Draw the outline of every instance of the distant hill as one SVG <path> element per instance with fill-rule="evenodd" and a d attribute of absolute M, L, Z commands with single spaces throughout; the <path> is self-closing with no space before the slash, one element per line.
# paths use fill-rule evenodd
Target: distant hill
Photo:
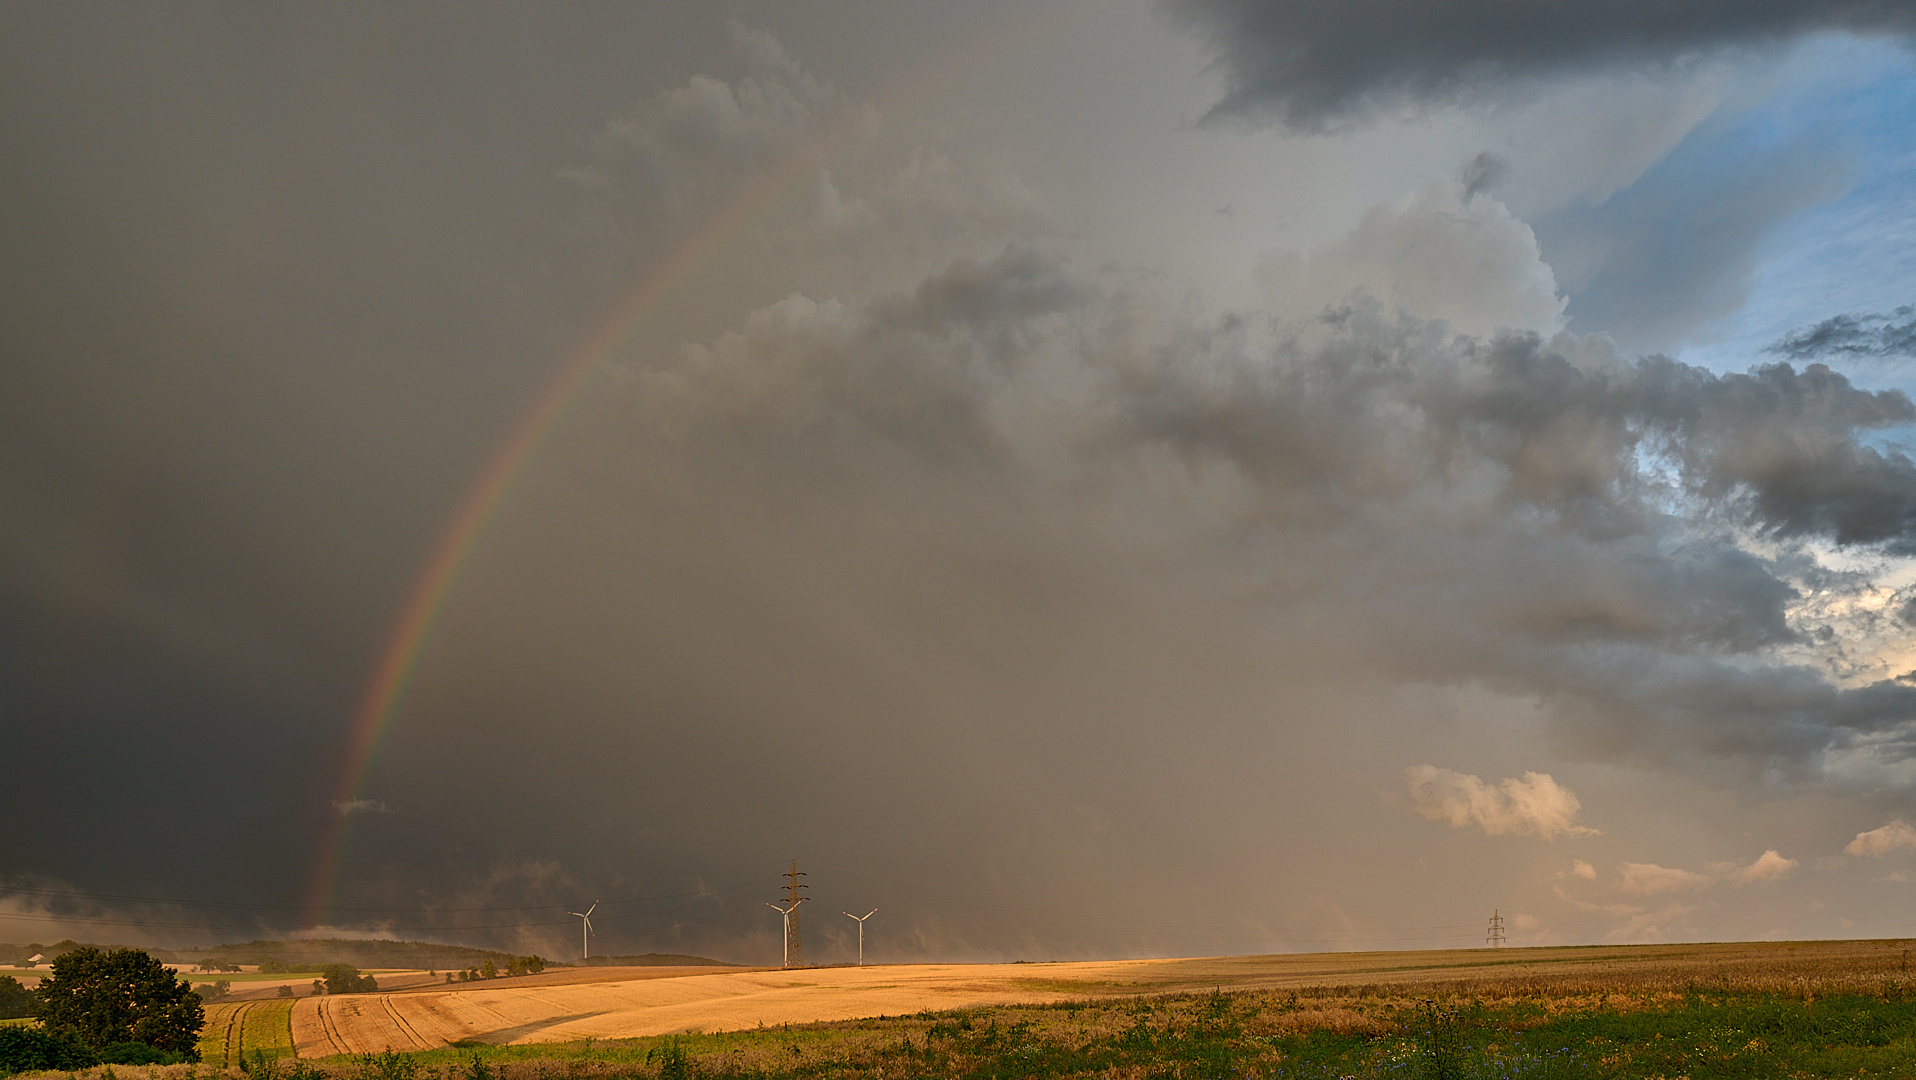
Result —
<path fill-rule="evenodd" d="M 47 945 L 36 943 L 22 944 L 0 943 L 0 965 L 11 965 L 23 962 L 31 956 L 38 954 L 43 956 L 43 962 L 49 962 L 60 956 L 83 947 L 91 947 L 107 951 L 128 946 L 81 943 L 70 939 Z M 149 953 L 163 960 L 171 959 L 167 950 L 148 949 Z"/>
<path fill-rule="evenodd" d="M 211 961 L 232 964 L 256 965 L 269 961 L 308 970 L 330 963 L 346 963 L 362 968 L 401 968 L 455 970 L 480 967 L 489 960 L 503 968 L 514 954 L 461 946 L 409 941 L 320 938 L 288 941 L 259 940 L 245 943 L 223 944 L 201 949 L 171 950 L 172 956 L 179 962 L 194 963 Z"/>
<path fill-rule="evenodd" d="M 195 965 L 205 962 L 252 965 L 270 961 L 312 971 L 328 963 L 346 963 L 363 969 L 396 968 L 453 971 L 481 967 L 489 960 L 504 969 L 514 954 L 462 946 L 410 941 L 322 938 L 287 941 L 258 940 L 244 943 L 228 943 L 197 949 L 144 949 L 162 961 Z M 587 966 L 740 966 L 723 961 L 692 955 L 649 953 L 636 955 L 593 957 L 584 962 Z M 48 960 L 82 946 L 69 940 L 50 945 L 0 943 L 0 966 L 41 952 Z M 563 961 L 547 960 L 548 966 L 569 966 Z"/>
<path fill-rule="evenodd" d="M 733 963 L 698 956 L 679 954 L 648 953 L 636 955 L 610 956 L 594 956 L 571 966 L 741 966 Z"/>

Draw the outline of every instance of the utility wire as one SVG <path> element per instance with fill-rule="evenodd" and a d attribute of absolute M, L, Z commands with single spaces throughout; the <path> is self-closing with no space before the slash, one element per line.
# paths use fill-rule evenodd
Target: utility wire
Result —
<path fill-rule="evenodd" d="M 1479 924 L 1437 924 L 1391 927 L 1275 927 L 1246 923 L 1220 924 L 1154 920 L 1148 925 L 1084 917 L 1043 908 L 997 903 L 972 899 L 965 906 L 995 912 L 999 921 L 1028 929 L 1132 940 L 1189 940 L 1193 935 L 1276 936 L 1351 940 L 1440 941 L 1475 939 Z M 225 910 L 237 913 L 304 911 L 301 905 L 173 898 L 35 888 L 0 888 L 0 894 L 105 902 Z M 0 915 L 0 919 L 85 925 L 299 933 L 330 928 L 303 924 L 295 926 L 237 920 L 226 922 L 157 921 L 96 916 L 17 913 Z M 563 910 L 560 905 L 501 906 L 432 909 L 354 906 L 328 907 L 328 915 L 506 914 Z M 520 921 L 461 925 L 377 926 L 372 929 L 394 933 L 427 933 L 538 928 L 570 925 L 567 919 Z M 762 886 L 758 880 L 678 892 L 603 901 L 608 908 L 726 894 Z M 913 896 L 936 891 L 938 883 L 904 879 L 893 874 L 813 863 L 818 868 L 883 880 Z M 611 914 L 612 922 L 630 917 Z"/>
<path fill-rule="evenodd" d="M 127 903 L 141 903 L 164 906 L 220 908 L 251 911 L 304 911 L 305 905 L 185 899 L 30 888 L 9 888 L 0 886 L 0 897 L 22 895 Z M 499 906 L 425 909 L 417 907 L 375 907 L 329 906 L 326 910 L 331 913 L 416 914 L 429 910 L 449 914 L 528 912 L 557 910 L 564 905 L 547 904 L 527 906 Z M 604 901 L 606 906 L 634 904 L 734 892 L 759 886 L 759 881 L 750 881 L 677 893 Z"/>

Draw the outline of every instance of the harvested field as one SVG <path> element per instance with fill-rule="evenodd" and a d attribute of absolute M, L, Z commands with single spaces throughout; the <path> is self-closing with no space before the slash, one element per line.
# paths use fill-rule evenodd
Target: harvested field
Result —
<path fill-rule="evenodd" d="M 199 1044 L 201 1059 L 207 1064 L 237 1066 L 257 1051 L 264 1051 L 270 1058 L 292 1053 L 291 1020 L 293 1001 L 288 999 L 250 1001 L 214 1003 L 206 1007 L 206 1021 Z"/>
<path fill-rule="evenodd" d="M 1302 999 L 1361 996 L 1405 1000 L 1421 995 L 1469 996 L 1489 1000 L 1532 997 L 1661 999 L 1698 987 L 1727 992 L 1872 993 L 1887 985 L 1907 983 L 1910 941 L 1761 943 L 1317 954 L 1054 964 L 906 965 L 804 969 L 570 969 L 521 978 L 399 992 L 302 999 L 295 1007 L 291 1028 L 299 1057 L 428 1049 L 460 1042 L 519 1044 L 729 1030 L 1007 1004 L 1106 999 L 1204 991 L 1289 990 Z M 1327 1014 L 1340 1008 L 1326 999 Z"/>

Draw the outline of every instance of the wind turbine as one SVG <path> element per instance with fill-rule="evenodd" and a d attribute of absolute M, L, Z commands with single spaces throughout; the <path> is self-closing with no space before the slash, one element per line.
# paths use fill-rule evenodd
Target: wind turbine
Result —
<path fill-rule="evenodd" d="M 876 913 L 876 909 L 873 909 L 864 916 L 855 916 L 848 912 L 840 912 L 848 917 L 853 918 L 858 924 L 858 963 L 860 967 L 863 963 L 862 950 L 862 934 L 864 921 Z"/>
<path fill-rule="evenodd" d="M 594 904 L 585 913 L 571 912 L 573 916 L 582 918 L 582 959 L 589 959 L 589 942 L 588 935 L 593 932 L 590 922 L 589 916 L 596 908 L 598 901 L 595 900 Z"/>
<path fill-rule="evenodd" d="M 765 902 L 767 906 L 778 912 L 783 916 L 785 933 L 785 949 L 783 966 L 787 968 L 791 967 L 791 954 L 792 936 L 790 930 L 792 913 L 798 905 L 810 898 L 800 896 L 787 901 L 787 906 L 782 907 L 772 902 Z"/>

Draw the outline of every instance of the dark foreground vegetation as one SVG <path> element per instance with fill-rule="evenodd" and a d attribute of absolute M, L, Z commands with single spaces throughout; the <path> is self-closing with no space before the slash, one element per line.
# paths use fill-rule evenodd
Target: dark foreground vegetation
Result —
<path fill-rule="evenodd" d="M 1752 991 L 1695 986 L 1659 991 L 1525 994 L 1516 988 L 1469 997 L 1414 997 L 1397 989 L 1350 987 L 1277 992 L 1212 993 L 993 1008 L 717 1034 L 536 1046 L 464 1046 L 414 1054 L 389 1053 L 312 1062 L 252 1052 L 245 1062 L 246 1080 L 683 1080 L 697 1077 L 769 1080 L 1096 1078 L 1110 1080 L 1258 1078 L 1392 1080 L 1573 1080 L 1916 1076 L 1916 984 L 1897 983 L 1873 993 L 1822 994 L 1814 987 Z M 177 1066 L 140 1071 L 122 1067 L 113 1080 L 186 1080 L 187 1075 L 239 1077 L 239 1070 Z"/>

